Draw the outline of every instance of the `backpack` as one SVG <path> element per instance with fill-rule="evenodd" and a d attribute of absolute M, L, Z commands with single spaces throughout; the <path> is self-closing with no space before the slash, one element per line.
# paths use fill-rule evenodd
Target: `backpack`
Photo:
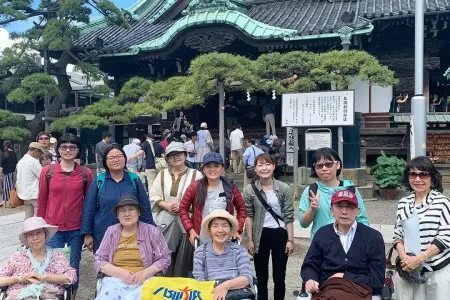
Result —
<path fill-rule="evenodd" d="M 317 195 L 318 187 L 317 183 L 314 183 L 309 186 L 309 191 L 311 191 L 316 195 Z M 345 189 L 352 192 L 355 194 L 356 194 L 356 187 L 353 185 L 348 187 Z"/>
<path fill-rule="evenodd" d="M 83 197 L 85 197 L 87 193 L 87 187 L 88 179 L 86 173 L 86 167 L 82 166 L 81 167 L 83 183 Z M 51 163 L 48 171 L 46 175 L 47 183 L 47 189 L 49 192 L 49 187 L 52 175 L 55 167 L 55 163 Z"/>
<path fill-rule="evenodd" d="M 95 180 L 95 183 L 97 187 L 97 202 L 96 206 L 98 209 L 99 205 L 99 200 L 100 194 L 104 185 L 106 173 L 102 173 L 98 175 Z M 125 171 L 125 174 L 128 174 L 132 182 L 133 187 L 133 191 L 136 195 L 137 194 L 138 180 L 140 180 L 140 179 L 137 174 L 127 171 Z"/>

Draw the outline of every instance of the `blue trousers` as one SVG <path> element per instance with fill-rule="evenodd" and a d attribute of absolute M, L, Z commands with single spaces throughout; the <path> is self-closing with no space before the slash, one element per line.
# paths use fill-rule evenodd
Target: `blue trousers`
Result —
<path fill-rule="evenodd" d="M 81 259 L 82 246 L 84 242 L 84 236 L 80 234 L 80 230 L 74 230 L 72 231 L 59 231 L 47 242 L 47 246 L 54 248 L 63 248 L 66 244 L 71 247 L 70 258 L 70 266 L 76 269 L 77 275 L 77 282 L 73 286 L 73 290 L 76 291 L 78 287 L 79 281 L 79 267 Z"/>

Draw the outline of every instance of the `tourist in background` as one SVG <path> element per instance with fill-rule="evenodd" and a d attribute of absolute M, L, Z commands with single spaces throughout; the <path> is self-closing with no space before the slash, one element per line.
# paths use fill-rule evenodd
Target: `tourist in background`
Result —
<path fill-rule="evenodd" d="M 0 207 L 4 205 L 9 201 L 10 196 L 10 192 L 14 187 L 14 178 L 17 162 L 17 157 L 14 151 L 12 142 L 9 140 L 4 140 L 3 145 L 0 162 L 0 179 L 3 179 L 3 199 L 0 203 Z"/>
<path fill-rule="evenodd" d="M 44 167 L 41 173 L 39 183 L 39 193 L 37 203 L 37 211 L 36 215 L 45 219 L 48 224 L 58 226 L 58 231 L 48 242 L 48 246 L 52 248 L 62 248 L 67 244 L 71 247 L 70 256 L 70 265 L 77 270 L 77 274 L 79 274 L 79 267 L 83 242 L 83 238 L 80 232 L 82 209 L 84 200 L 87 190 L 93 179 L 91 170 L 81 166 L 75 162 L 75 160 L 80 150 L 81 143 L 78 137 L 70 133 L 65 133 L 59 138 L 57 146 L 60 158 L 60 161 Z M 73 286 L 74 294 L 78 287 L 78 282 Z"/>
<path fill-rule="evenodd" d="M 272 253 L 272 276 L 274 283 L 274 295 L 270 299 L 281 300 L 285 298 L 286 289 L 285 284 L 286 268 L 289 255 L 293 253 L 294 249 L 294 231 L 293 227 L 294 217 L 294 213 L 293 198 L 291 188 L 286 184 L 273 178 L 273 173 L 275 169 L 275 163 L 269 154 L 265 153 L 257 156 L 254 164 L 257 176 L 255 181 L 250 185 L 245 186 L 244 197 L 247 211 L 246 226 L 248 238 L 248 250 L 251 255 L 254 255 L 254 260 L 256 275 L 258 282 L 258 299 L 263 300 L 269 299 L 268 291 L 269 266 L 268 265 L 270 256 Z"/>
<path fill-rule="evenodd" d="M 155 220 L 156 225 L 161 229 L 172 254 L 172 262 L 167 274 L 169 276 L 182 277 L 187 276 L 191 268 L 193 249 L 189 242 L 188 237 L 181 224 L 179 213 L 180 202 L 186 190 L 191 183 L 198 179 L 202 178 L 201 172 L 187 167 L 186 163 L 187 151 L 183 144 L 179 142 L 173 142 L 167 147 L 165 155 L 168 164 L 168 168 L 161 171 L 157 176 L 150 191 L 150 199 Z"/>
<path fill-rule="evenodd" d="M 97 175 L 106 171 L 103 167 L 103 158 L 106 150 L 110 145 L 112 133 L 105 131 L 102 135 L 102 140 L 98 143 L 97 144 L 95 148 L 95 153 L 97 169 Z"/>
<path fill-rule="evenodd" d="M 339 180 L 339 176 L 342 168 L 342 163 L 341 159 L 336 151 L 330 148 L 322 148 L 315 151 L 311 163 L 311 177 L 318 179 L 317 182 L 305 188 L 300 200 L 299 211 L 299 219 L 300 225 L 304 228 L 308 228 L 312 222 L 311 237 L 312 239 L 317 230 L 322 226 L 333 223 L 335 220 L 331 212 L 331 198 L 334 193 L 339 190 L 350 190 L 357 196 L 358 202 L 358 206 L 360 210 L 357 221 L 365 225 L 369 226 L 368 220 L 363 200 L 359 192 L 350 180 Z"/>
<path fill-rule="evenodd" d="M 235 104 L 233 96 L 230 96 L 224 107 L 225 124 L 227 132 L 227 137 L 229 137 L 232 130 L 232 127 L 238 125 L 238 121 L 236 115 L 236 113 L 240 111 L 239 110 Z"/>
<path fill-rule="evenodd" d="M 141 143 L 139 139 L 133 139 L 132 143 L 128 144 L 123 147 L 124 154 L 125 152 L 126 157 L 130 157 L 137 153 L 141 148 L 140 145 Z M 130 162 L 126 164 L 128 171 L 132 172 L 137 174 L 139 169 L 142 164 L 142 157 L 139 157 L 139 158 Z"/>
<path fill-rule="evenodd" d="M 244 167 L 243 162 L 243 153 L 244 145 L 243 143 L 244 135 L 241 129 L 241 127 L 238 123 L 238 125 L 234 126 L 232 131 L 229 136 L 231 148 L 231 156 L 233 164 L 233 170 L 235 174 L 239 174 L 243 172 Z"/>
<path fill-rule="evenodd" d="M 179 116 L 174 121 L 172 125 L 172 130 L 174 137 L 177 140 L 175 141 L 179 141 L 181 134 L 184 132 L 185 128 L 185 119 L 184 112 L 180 111 Z"/>
<path fill-rule="evenodd" d="M 49 152 L 52 156 L 52 161 L 57 161 L 57 148 L 56 150 L 57 144 L 57 139 L 53 137 L 51 137 L 50 140 L 50 145 Z"/>
<path fill-rule="evenodd" d="M 39 159 L 45 153 L 42 145 L 36 142 L 31 142 L 28 148 L 28 151 L 19 161 L 16 168 L 17 169 L 16 182 L 15 186 L 17 195 L 20 199 L 24 201 L 25 209 L 25 219 L 35 216 L 37 202 L 39 191 L 39 182 L 42 169 L 42 165 L 40 164 Z"/>
<path fill-rule="evenodd" d="M 190 168 L 195 169 L 196 169 L 196 162 L 198 150 L 198 137 L 196 132 L 192 132 L 188 134 L 188 139 L 184 144 L 185 147 L 188 155 L 187 158 L 187 162 Z"/>
<path fill-rule="evenodd" d="M 117 224 L 118 220 L 116 215 L 112 213 L 112 208 L 116 205 L 119 198 L 125 195 L 131 195 L 135 196 L 139 203 L 144 209 L 145 213 L 140 215 L 140 220 L 145 223 L 153 224 L 153 220 L 149 200 L 143 184 L 136 174 L 125 170 L 125 164 L 127 160 L 124 150 L 117 146 L 109 146 L 105 153 L 103 161 L 103 167 L 107 172 L 98 175 L 94 183 L 90 186 L 84 202 L 81 226 L 81 232 L 84 236 L 84 243 L 87 248 L 96 252 L 99 247 L 107 228 L 112 225 Z"/>
<path fill-rule="evenodd" d="M 422 277 L 426 281 L 422 284 L 409 281 L 398 272 L 394 274 L 395 300 L 415 300 L 448 299 L 450 292 L 450 199 L 443 194 L 442 176 L 428 157 L 421 156 L 413 159 L 408 163 L 404 171 L 404 182 L 407 190 L 412 191 L 410 195 L 401 199 L 398 204 L 396 228 L 394 234 L 394 245 L 400 259 L 400 267 L 403 272 L 419 271 L 424 269 L 424 264 L 429 265 Z M 408 236 L 413 230 L 405 230 L 405 226 L 419 227 L 420 233 L 420 252 L 416 252 L 415 255 L 407 254 L 415 251 L 406 248 L 409 241 L 419 238 L 415 236 Z M 403 223 L 408 220 L 408 224 Z"/>
<path fill-rule="evenodd" d="M 156 158 L 161 158 L 163 152 L 163 148 L 154 140 L 155 136 L 149 133 L 147 136 L 147 140 L 142 144 L 141 149 L 135 154 L 128 158 L 128 163 L 139 157 L 145 156 L 145 174 L 147 181 L 148 187 L 147 191 L 150 192 L 153 182 L 157 176 L 158 172 L 156 168 Z"/>
<path fill-rule="evenodd" d="M 52 163 L 54 158 L 53 154 L 49 151 L 40 156 L 39 161 L 42 166 L 43 167 Z"/>
<path fill-rule="evenodd" d="M 213 147 L 213 141 L 206 122 L 202 122 L 200 126 L 200 129 L 197 133 L 198 139 L 198 151 L 196 159 L 199 170 L 203 161 L 203 157 L 208 153 L 212 151 Z"/>
<path fill-rule="evenodd" d="M 263 119 L 266 125 L 266 135 L 271 135 L 270 130 L 272 130 L 272 135 L 276 135 L 275 118 L 275 108 L 274 101 L 270 99 L 266 98 L 263 105 L 262 110 Z"/>
<path fill-rule="evenodd" d="M 201 245 L 212 241 L 211 237 L 201 230 L 201 224 L 203 219 L 213 211 L 218 209 L 227 210 L 232 215 L 236 209 L 239 227 L 234 237 L 240 240 L 244 227 L 246 212 L 245 203 L 238 188 L 231 179 L 222 176 L 224 168 L 223 157 L 218 153 L 212 152 L 204 155 L 202 172 L 203 170 L 204 175 L 203 179 L 196 181 L 188 187 L 184 195 L 179 208 L 179 212 L 184 228 L 189 234 L 189 239 L 193 246 L 195 239 L 199 239 Z"/>
<path fill-rule="evenodd" d="M 247 147 L 243 155 L 243 159 L 245 167 L 244 170 L 244 188 L 246 187 L 248 182 L 253 179 L 255 178 L 256 174 L 255 167 L 254 163 L 257 156 L 264 153 L 264 151 L 259 148 L 255 146 L 255 141 L 252 137 L 247 140 Z M 247 172 L 247 170 L 249 174 L 254 175 L 253 177 L 249 178 Z"/>
<path fill-rule="evenodd" d="M 40 132 L 37 136 L 36 141 L 37 142 L 43 146 L 44 152 L 49 152 L 50 150 L 50 144 L 51 134 L 43 131 L 44 132 Z"/>

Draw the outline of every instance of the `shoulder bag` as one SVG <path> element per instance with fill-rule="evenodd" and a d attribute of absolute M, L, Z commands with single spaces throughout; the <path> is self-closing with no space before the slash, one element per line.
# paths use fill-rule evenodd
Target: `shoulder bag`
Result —
<path fill-rule="evenodd" d="M 255 294 L 250 287 L 250 286 L 247 287 L 239 289 L 229 290 L 225 299 L 226 300 L 234 300 L 249 299 L 253 299 L 255 295 Z M 206 252 L 206 248 L 208 244 L 203 245 L 203 261 L 205 273 L 205 280 L 208 281 L 208 272 L 207 263 Z M 217 280 L 215 286 L 215 287 L 226 281 L 227 280 Z M 235 259 L 235 260 L 237 264 L 237 259 Z"/>
<path fill-rule="evenodd" d="M 260 192 L 257 188 L 254 182 L 251 185 L 255 194 L 260 202 L 263 206 L 272 216 L 278 224 L 280 226 L 281 226 L 279 221 L 283 221 L 284 223 L 284 219 L 273 211 L 272 207 L 269 205 L 267 203 L 262 196 Z"/>
<path fill-rule="evenodd" d="M 148 141 L 149 144 L 154 158 L 155 164 L 155 169 L 158 171 L 160 171 L 164 169 L 168 168 L 167 161 L 166 162 L 165 158 L 157 157 L 155 156 L 155 152 L 153 144 L 153 141 Z"/>
<path fill-rule="evenodd" d="M 18 197 L 17 190 L 16 191 L 17 172 L 17 168 L 14 173 L 13 182 L 13 187 L 10 191 L 10 195 L 9 204 L 10 207 L 19 207 L 24 205 L 24 201 Z"/>

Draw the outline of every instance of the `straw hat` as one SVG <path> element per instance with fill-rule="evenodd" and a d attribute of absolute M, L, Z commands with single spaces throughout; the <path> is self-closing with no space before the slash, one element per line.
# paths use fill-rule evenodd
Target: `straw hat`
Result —
<path fill-rule="evenodd" d="M 222 209 L 217 209 L 212 212 L 204 218 L 201 225 L 201 229 L 206 235 L 210 236 L 211 234 L 210 235 L 209 225 L 212 220 L 218 218 L 225 219 L 229 221 L 231 225 L 230 237 L 234 236 L 238 229 L 238 221 L 236 217 L 232 215 L 227 211 Z"/>
<path fill-rule="evenodd" d="M 39 229 L 45 229 L 48 233 L 46 236 L 46 241 L 50 240 L 51 237 L 58 231 L 58 227 L 47 224 L 45 220 L 43 218 L 39 217 L 33 217 L 26 219 L 23 224 L 23 230 L 19 237 L 20 242 L 27 247 L 29 246 L 25 235 L 28 231 L 29 232 Z"/>
<path fill-rule="evenodd" d="M 36 142 L 31 142 L 29 145 L 28 150 L 38 150 L 42 152 L 44 152 L 44 149 L 42 145 Z"/>

